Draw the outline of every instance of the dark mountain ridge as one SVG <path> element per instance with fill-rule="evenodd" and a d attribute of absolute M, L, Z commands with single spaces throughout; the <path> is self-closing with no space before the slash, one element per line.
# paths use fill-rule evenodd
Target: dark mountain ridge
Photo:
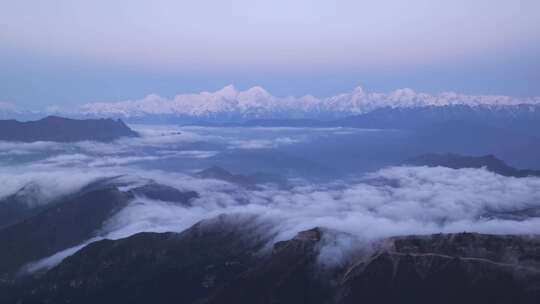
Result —
<path fill-rule="evenodd" d="M 481 125 L 495 126 L 501 128 L 512 128 L 517 131 L 524 132 L 533 135 L 537 134 L 531 131 L 540 126 L 540 105 L 524 105 L 504 106 L 477 106 L 459 105 L 437 106 L 410 107 L 398 108 L 381 108 L 364 114 L 351 116 L 334 121 L 336 125 L 365 128 L 382 128 L 413 129 L 422 128 L 428 125 L 437 124 L 449 121 L 464 121 Z"/>
<path fill-rule="evenodd" d="M 132 197 L 130 194 L 121 192 L 114 188 L 92 191 L 51 206 L 28 218 L 0 230 L 0 243 L 2 247 L 0 254 L 0 275 L 11 275 L 15 273 L 25 264 L 43 258 L 50 256 L 62 250 L 78 245 L 94 236 L 93 233 L 100 228 L 103 222 L 126 205 Z"/>
<path fill-rule="evenodd" d="M 480 168 L 484 167 L 488 170 L 495 173 L 506 176 L 519 177 L 536 176 L 540 176 L 540 170 L 517 169 L 508 165 L 503 161 L 497 158 L 493 155 L 475 156 L 465 156 L 452 153 L 440 154 L 432 153 L 434 154 L 426 154 L 405 161 L 404 164 L 434 167 L 439 166 L 447 167 L 455 169 L 468 168 Z"/>
<path fill-rule="evenodd" d="M 536 236 L 491 235 L 468 233 L 396 237 L 380 240 L 369 253 L 364 253 L 338 265 L 330 266 L 321 264 L 318 258 L 325 239 L 334 235 L 325 229 L 317 228 L 302 232 L 292 239 L 276 243 L 270 251 L 264 248 L 273 235 L 266 233 L 270 227 L 255 216 L 241 215 L 223 215 L 197 224 L 182 233 L 142 233 L 117 241 L 105 240 L 92 243 L 40 277 L 1 286 L 4 299 L 18 303 L 115 303 L 120 302 L 143 303 L 392 303 L 536 303 L 540 291 L 540 238 Z"/>
<path fill-rule="evenodd" d="M 234 174 L 221 167 L 215 165 L 208 168 L 202 170 L 194 174 L 195 177 L 205 179 L 215 179 L 220 180 L 239 185 L 249 187 L 254 187 L 256 183 L 247 176 L 239 174 Z"/>
<path fill-rule="evenodd" d="M 194 177 L 205 179 L 213 179 L 220 180 L 250 189 L 259 189 L 262 184 L 270 184 L 281 187 L 287 187 L 287 180 L 280 175 L 262 172 L 258 171 L 250 174 L 236 174 L 216 165 L 212 166 L 194 173 Z"/>
<path fill-rule="evenodd" d="M 96 236 L 103 223 L 129 204 L 135 197 L 143 197 L 154 200 L 159 200 L 182 205 L 189 206 L 192 200 L 200 196 L 194 191 L 183 191 L 151 181 L 124 192 L 117 189 L 126 183 L 111 178 L 98 180 L 91 183 L 75 193 L 62 196 L 50 202 L 30 208 L 24 198 L 17 197 L 17 193 L 0 202 L 0 212 L 10 211 L 15 216 L 0 223 L 0 243 L 3 247 L 0 251 L 0 277 L 12 277 L 19 272 L 22 266 L 50 256 L 65 249 L 78 245 Z M 36 197 L 27 197 L 31 201 Z"/>
<path fill-rule="evenodd" d="M 21 122 L 14 120 L 0 120 L 0 140 L 9 141 L 31 142 L 38 141 L 70 142 L 90 140 L 95 141 L 111 141 L 123 137 L 135 137 L 139 135 L 120 120 L 106 119 L 93 119 L 81 120 L 71 119 L 54 116 L 49 116 L 38 121 Z"/>

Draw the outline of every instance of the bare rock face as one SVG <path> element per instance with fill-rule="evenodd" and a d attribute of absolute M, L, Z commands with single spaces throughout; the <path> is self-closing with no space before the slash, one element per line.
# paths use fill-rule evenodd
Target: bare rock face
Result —
<path fill-rule="evenodd" d="M 4 299 L 16 303 L 252 303 L 536 303 L 540 295 L 540 237 L 483 235 L 470 233 L 396 237 L 380 240 L 369 254 L 359 255 L 345 263 L 329 267 L 321 265 L 318 259 L 326 237 L 333 237 L 326 229 L 316 228 L 302 232 L 292 239 L 272 244 L 272 224 L 252 215 L 223 215 L 197 224 L 182 233 L 141 233 L 125 239 L 100 241 L 89 245 L 40 277 L 27 280 L 9 288 L 4 285 Z"/>
<path fill-rule="evenodd" d="M 540 294 L 540 241 L 539 237 L 486 235 L 470 233 L 460 234 L 441 234 L 429 236 L 413 236 L 393 238 L 384 241 L 379 250 L 368 259 L 353 266 L 344 277 L 338 299 L 338 303 L 357 303 L 362 299 L 367 302 L 390 303 L 534 303 Z"/>

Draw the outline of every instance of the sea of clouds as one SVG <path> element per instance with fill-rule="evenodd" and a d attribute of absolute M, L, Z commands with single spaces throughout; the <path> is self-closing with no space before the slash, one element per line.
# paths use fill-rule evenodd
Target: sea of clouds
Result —
<path fill-rule="evenodd" d="M 199 221 L 223 214 L 255 214 L 259 220 L 271 222 L 268 234 L 272 236 L 272 243 L 294 237 L 298 232 L 316 227 L 321 227 L 344 233 L 348 236 L 337 240 L 321 253 L 330 259 L 340 255 L 354 244 L 365 244 L 388 236 L 462 231 L 502 234 L 540 234 L 540 217 L 507 217 L 503 215 L 540 208 L 540 178 L 533 177 L 523 178 L 506 177 L 481 169 L 459 169 L 399 166 L 387 167 L 368 173 L 329 182 L 313 183 L 300 178 L 290 179 L 286 186 L 270 184 L 250 188 L 217 180 L 196 178 L 192 171 L 176 172 L 137 166 L 139 161 L 167 160 L 173 158 L 188 162 L 201 158 L 210 158 L 229 149 L 266 149 L 272 149 L 281 145 L 294 145 L 309 140 L 304 131 L 263 130 L 272 133 L 257 139 L 238 136 L 237 132 L 214 134 L 211 129 L 204 129 L 178 132 L 156 128 L 143 130 L 143 138 L 123 140 L 108 144 L 85 142 L 74 144 L 37 143 L 33 144 L 0 143 L 0 150 L 9 154 L 7 147 L 32 154 L 47 152 L 45 156 L 12 162 L 7 158 L 2 158 L 3 166 L 0 175 L 0 197 L 6 197 L 30 183 L 38 186 L 39 203 L 46 204 L 63 195 L 75 193 L 89 183 L 106 178 L 122 178 L 125 183 L 143 183 L 151 181 L 185 190 L 197 191 L 200 196 L 187 205 L 138 197 L 104 223 L 91 239 L 82 241 L 79 245 L 27 266 L 30 271 L 51 267 L 90 242 L 104 238 L 113 239 L 123 238 L 141 232 L 181 232 Z M 183 150 L 179 148 L 194 142 L 211 142 L 216 150 Z M 333 136 L 341 130 L 317 130 Z M 266 146 L 259 141 L 272 142 Z"/>

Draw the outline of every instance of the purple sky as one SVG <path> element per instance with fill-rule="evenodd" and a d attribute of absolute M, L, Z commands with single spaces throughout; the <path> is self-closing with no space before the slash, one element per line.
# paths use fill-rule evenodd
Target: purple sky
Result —
<path fill-rule="evenodd" d="M 283 0 L 178 1 L 168 0 L 146 1 L 129 0 L 107 1 L 103 0 L 87 1 L 59 0 L 47 1 L 7 0 L 0 3 L 0 101 L 36 107 L 46 104 L 80 104 L 93 101 L 135 98 L 150 93 L 173 95 L 177 93 L 216 89 L 230 83 L 242 88 L 260 84 L 279 95 L 331 95 L 361 84 L 369 89 L 383 92 L 403 86 L 434 93 L 447 90 L 478 94 L 498 94 L 528 96 L 540 95 L 540 1 L 532 0 L 420 1 L 376 0 L 366 1 L 338 0 L 334 1 L 310 0 L 287 1 Z"/>

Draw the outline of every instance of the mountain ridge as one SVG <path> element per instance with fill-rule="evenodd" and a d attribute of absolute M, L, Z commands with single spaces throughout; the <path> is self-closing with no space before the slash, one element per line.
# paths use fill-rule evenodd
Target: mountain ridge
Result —
<path fill-rule="evenodd" d="M 4 298 L 21 303 L 80 303 L 113 302 L 129 299 L 130 303 L 177 303 L 356 303 L 360 301 L 371 303 L 441 303 L 491 303 L 496 299 L 501 303 L 535 303 L 540 291 L 535 282 L 539 279 L 540 241 L 539 236 L 496 235 L 468 233 L 399 236 L 382 239 L 374 244 L 373 249 L 351 257 L 350 261 L 332 266 L 321 264 L 318 258 L 325 239 L 334 237 L 331 231 L 318 227 L 301 232 L 291 239 L 275 243 L 270 251 L 261 251 L 272 236 L 260 232 L 269 229 L 256 216 L 236 215 L 222 215 L 198 223 L 181 233 L 140 233 L 124 239 L 99 241 L 90 244 L 42 276 L 4 286 Z"/>
<path fill-rule="evenodd" d="M 9 141 L 29 142 L 40 141 L 71 142 L 89 140 L 101 141 L 108 142 L 123 137 L 136 137 L 139 135 L 129 128 L 122 120 L 104 119 L 86 119 L 82 120 L 76 119 L 66 118 L 58 116 L 49 116 L 35 121 L 22 122 L 15 120 L 0 120 L 0 140 Z"/>
<path fill-rule="evenodd" d="M 492 172 L 505 176 L 519 177 L 540 176 L 540 170 L 520 169 L 513 168 L 493 155 L 473 156 L 467 156 L 451 153 L 442 154 L 433 153 L 429 154 L 426 154 L 404 161 L 404 165 L 415 165 L 432 167 L 439 166 L 448 167 L 453 169 L 472 168 L 481 168 L 483 167 Z"/>
<path fill-rule="evenodd" d="M 218 115 L 235 115 L 240 117 L 263 118 L 306 118 L 337 117 L 359 114 L 364 114 L 380 108 L 416 108 L 420 107 L 464 105 L 474 107 L 483 107 L 492 108 L 508 106 L 528 105 L 533 106 L 540 104 L 540 97 L 516 97 L 492 95 L 468 95 L 451 92 L 445 92 L 438 94 L 419 93 L 409 88 L 395 90 L 389 93 L 381 93 L 367 92 L 361 87 L 357 87 L 350 92 L 322 98 L 306 95 L 299 97 L 276 97 L 260 86 L 256 86 L 243 91 L 237 90 L 232 84 L 216 91 L 177 95 L 172 98 L 165 98 L 155 94 L 148 95 L 142 99 L 116 102 L 99 102 L 86 104 L 79 109 L 79 114 L 88 115 L 123 117 L 139 117 L 147 115 L 166 115 L 196 117 L 212 117 Z"/>

